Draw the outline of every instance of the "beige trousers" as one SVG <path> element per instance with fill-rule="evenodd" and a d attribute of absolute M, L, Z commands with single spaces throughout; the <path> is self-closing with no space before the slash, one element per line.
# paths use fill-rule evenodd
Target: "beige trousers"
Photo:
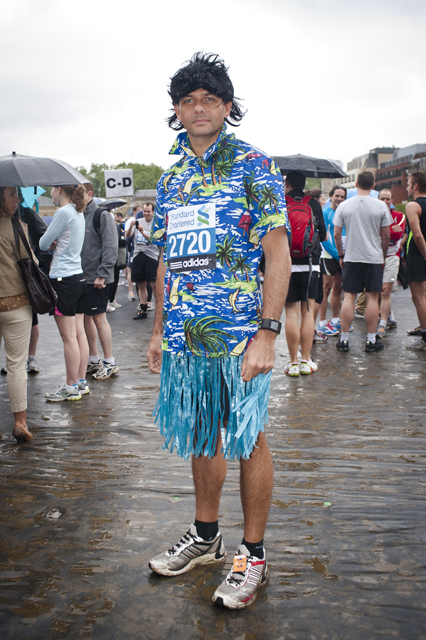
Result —
<path fill-rule="evenodd" d="M 16 413 L 27 409 L 27 377 L 26 366 L 32 323 L 32 309 L 30 305 L 28 305 L 12 311 L 0 312 L 0 346 L 3 337 L 6 358 L 7 374 L 7 385 L 12 413 Z"/>

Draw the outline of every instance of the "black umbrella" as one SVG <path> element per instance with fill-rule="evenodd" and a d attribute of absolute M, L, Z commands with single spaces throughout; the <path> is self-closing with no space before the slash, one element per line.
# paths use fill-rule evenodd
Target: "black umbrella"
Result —
<path fill-rule="evenodd" d="M 116 199 L 108 201 L 104 201 L 99 204 L 102 208 L 108 209 L 110 211 L 114 209 L 119 208 L 127 204 L 128 204 L 126 200 L 120 198 L 116 198 Z"/>
<path fill-rule="evenodd" d="M 19 155 L 14 152 L 11 155 L 0 157 L 0 187 L 26 187 L 42 185 L 53 186 L 60 186 L 72 184 L 80 184 L 88 182 L 88 178 L 84 176 L 69 165 L 63 161 L 54 159 Z"/>
<path fill-rule="evenodd" d="M 299 155 L 285 156 L 279 156 L 273 157 L 273 159 L 284 176 L 288 174 L 290 171 L 297 170 L 302 172 L 306 177 L 327 178 L 334 178 L 347 177 L 347 174 L 331 161 L 324 159 L 311 157 L 298 154 Z"/>

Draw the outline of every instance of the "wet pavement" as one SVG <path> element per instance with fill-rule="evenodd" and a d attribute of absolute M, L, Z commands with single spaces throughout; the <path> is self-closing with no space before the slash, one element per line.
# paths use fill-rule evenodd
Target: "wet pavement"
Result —
<path fill-rule="evenodd" d="M 385 340 L 386 350 L 378 354 L 364 353 L 365 321 L 355 318 L 349 355 L 336 352 L 334 337 L 325 345 L 313 346 L 320 371 L 306 378 L 290 379 L 283 373 L 288 356 L 284 337 L 279 337 L 277 363 L 273 376 L 268 438 L 274 461 L 275 485 L 265 542 L 270 566 L 270 580 L 252 607 L 236 612 L 219 608 L 210 602 L 215 588 L 230 567 L 230 560 L 242 536 L 242 514 L 239 499 L 237 463 L 230 463 L 222 499 L 220 524 L 228 554 L 226 566 L 200 567 L 181 577 L 163 578 L 149 572 L 148 559 L 175 543 L 193 520 L 194 498 L 190 464 L 162 450 L 162 441 L 150 416 L 160 380 L 148 371 L 145 355 L 153 320 L 133 321 L 134 303 L 126 301 L 127 288 L 119 287 L 120 310 L 108 315 L 113 331 L 114 352 L 121 370 L 113 379 L 90 384 L 92 394 L 75 403 L 47 404 L 42 396 L 64 380 L 62 344 L 53 320 L 42 316 L 39 349 L 40 374 L 28 380 L 29 402 L 28 423 L 35 436 L 32 443 L 18 446 L 12 436 L 5 377 L 0 379 L 1 424 L 0 455 L 1 491 L 0 514 L 0 638 L 5 639 L 73 638 L 179 640 L 227 638 L 234 640 L 286 639 L 426 639 L 425 427 L 426 353 L 411 353 L 403 347 L 411 340 L 405 332 L 418 324 L 408 291 L 395 294 L 392 300 L 399 327 Z"/>

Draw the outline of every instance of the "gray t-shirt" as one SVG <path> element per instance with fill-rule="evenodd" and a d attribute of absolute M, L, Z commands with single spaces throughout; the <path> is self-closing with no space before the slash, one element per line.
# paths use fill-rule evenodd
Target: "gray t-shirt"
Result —
<path fill-rule="evenodd" d="M 339 204 L 334 217 L 334 225 L 346 229 L 346 244 L 344 261 L 377 264 L 383 264 L 383 255 L 380 231 L 382 227 L 391 226 L 393 222 L 390 212 L 386 204 L 370 196 L 355 196 Z"/>
<path fill-rule="evenodd" d="M 159 260 L 159 251 L 158 246 L 147 241 L 140 231 L 134 226 L 134 251 L 133 258 L 138 254 L 142 252 L 152 259 Z M 146 221 L 145 218 L 138 218 L 139 228 L 143 228 L 144 232 L 149 236 L 152 228 L 153 220 L 149 222 Z"/>

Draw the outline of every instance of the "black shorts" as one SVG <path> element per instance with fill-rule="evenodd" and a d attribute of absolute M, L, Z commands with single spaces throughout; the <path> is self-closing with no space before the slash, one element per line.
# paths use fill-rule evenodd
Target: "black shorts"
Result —
<path fill-rule="evenodd" d="M 79 313 L 84 313 L 88 316 L 92 316 L 105 313 L 108 305 L 110 295 L 111 283 L 101 289 L 95 288 L 93 284 L 87 285 L 87 296 L 83 306 L 80 307 L 81 311 L 76 311 Z"/>
<path fill-rule="evenodd" d="M 323 300 L 324 295 L 323 292 L 323 273 L 321 269 L 320 269 L 318 281 L 318 288 L 317 295 L 315 299 L 316 304 L 321 304 Z"/>
<path fill-rule="evenodd" d="M 321 270 L 324 275 L 333 276 L 337 274 L 341 275 L 342 272 L 340 264 L 340 261 L 334 258 L 321 258 Z"/>
<path fill-rule="evenodd" d="M 406 260 L 406 273 L 408 282 L 422 282 L 426 281 L 426 262 L 422 256 L 415 256 L 407 255 Z"/>
<path fill-rule="evenodd" d="M 58 297 L 56 308 L 54 313 L 58 315 L 69 316 L 75 316 L 76 313 L 83 313 L 79 310 L 86 300 L 86 279 L 82 273 L 62 278 L 50 278 L 50 282 Z"/>
<path fill-rule="evenodd" d="M 343 291 L 350 293 L 361 293 L 364 289 L 368 292 L 381 292 L 383 280 L 383 265 L 377 264 L 354 262 L 345 262 L 343 266 L 342 277 Z"/>
<path fill-rule="evenodd" d="M 291 303 L 299 301 L 306 301 L 307 298 L 315 300 L 317 298 L 318 292 L 319 272 L 315 271 L 311 272 L 311 281 L 309 282 L 309 272 L 295 272 L 291 273 L 286 303 Z M 309 283 L 309 292 L 308 289 L 308 282 Z"/>
<path fill-rule="evenodd" d="M 133 259 L 131 270 L 132 282 L 136 283 L 145 282 L 152 282 L 156 280 L 156 277 L 158 265 L 158 261 L 148 256 L 144 253 L 140 252 Z"/>

